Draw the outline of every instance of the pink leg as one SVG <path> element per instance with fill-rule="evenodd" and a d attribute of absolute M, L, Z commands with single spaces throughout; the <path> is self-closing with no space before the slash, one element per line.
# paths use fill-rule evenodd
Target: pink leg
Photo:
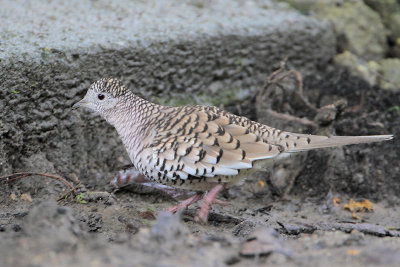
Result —
<path fill-rule="evenodd" d="M 225 201 L 215 198 L 213 201 L 213 204 L 222 205 L 220 206 L 225 206 L 229 204 L 230 203 L 228 203 Z"/>
<path fill-rule="evenodd" d="M 196 194 L 192 196 L 185 200 L 184 200 L 177 205 L 175 206 L 173 206 L 167 209 L 168 212 L 174 213 L 178 211 L 178 210 L 182 208 L 186 208 L 198 201 L 203 197 L 203 194 L 199 193 L 196 193 Z"/>
<path fill-rule="evenodd" d="M 187 190 L 179 189 L 161 184 L 152 181 L 147 178 L 136 169 L 132 167 L 131 169 L 123 170 L 119 171 L 118 173 L 110 183 L 117 190 L 123 187 L 130 185 L 139 184 L 144 187 L 154 189 L 155 191 L 159 190 L 162 191 L 173 198 L 181 197 L 187 197 Z"/>
<path fill-rule="evenodd" d="M 212 189 L 204 196 L 203 201 L 201 208 L 197 214 L 194 219 L 198 222 L 200 221 L 204 223 L 207 223 L 208 219 L 208 215 L 210 210 L 211 204 L 216 203 L 221 204 L 221 200 L 216 200 L 217 195 L 225 188 L 222 184 L 218 184 Z"/>
<path fill-rule="evenodd" d="M 147 178 L 136 169 L 134 168 L 130 168 L 132 169 L 119 171 L 115 178 L 109 182 L 109 183 L 117 188 L 120 188 L 129 184 L 136 183 L 144 183 L 149 181 Z"/>

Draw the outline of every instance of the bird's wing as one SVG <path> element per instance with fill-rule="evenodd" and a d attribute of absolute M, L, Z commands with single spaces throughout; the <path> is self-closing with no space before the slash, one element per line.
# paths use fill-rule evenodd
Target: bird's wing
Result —
<path fill-rule="evenodd" d="M 186 107 L 179 109 L 174 109 L 157 129 L 151 144 L 155 164 L 154 168 L 160 172 L 164 172 L 169 178 L 174 179 L 178 178 L 186 179 L 190 176 L 199 177 L 213 177 L 219 175 L 237 175 L 240 169 L 248 169 L 252 167 L 252 162 L 256 160 L 273 158 L 285 150 L 282 146 L 265 142 L 262 138 L 254 133 L 250 132 L 248 128 L 237 124 L 226 116 L 209 111 L 196 109 L 196 107 Z"/>
<path fill-rule="evenodd" d="M 275 145 L 280 147 L 283 152 L 290 153 L 310 150 L 313 149 L 333 147 L 355 144 L 378 142 L 392 139 L 394 135 L 380 135 L 358 136 L 327 136 L 304 134 L 293 133 L 281 130 L 261 124 L 244 117 L 235 115 L 215 107 L 204 107 L 204 108 L 224 117 L 228 118 L 230 122 L 248 129 L 248 131 L 258 136 L 266 143 Z"/>
<path fill-rule="evenodd" d="M 219 175 L 237 175 L 240 169 L 248 169 L 252 167 L 253 161 L 272 158 L 282 153 L 287 153 L 303 151 L 313 149 L 340 146 L 351 144 L 374 142 L 392 139 L 393 135 L 363 136 L 323 136 L 292 133 L 276 129 L 218 109 L 214 107 L 195 106 L 191 107 L 172 108 L 164 110 L 167 114 L 161 124 L 157 126 L 150 146 L 155 164 L 154 168 L 159 172 L 163 172 L 171 179 L 179 178 L 186 179 L 190 176 L 199 177 L 213 177 Z"/>

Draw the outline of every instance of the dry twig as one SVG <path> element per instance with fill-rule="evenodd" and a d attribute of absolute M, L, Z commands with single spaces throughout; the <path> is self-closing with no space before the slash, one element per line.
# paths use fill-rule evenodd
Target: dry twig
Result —
<path fill-rule="evenodd" d="M 363 92 L 361 95 L 359 104 L 351 107 L 347 107 L 347 108 L 343 110 L 346 112 L 351 112 L 355 113 L 359 112 L 364 105 L 365 103 L 365 95 Z"/>
<path fill-rule="evenodd" d="M 256 93 L 255 97 L 256 103 L 260 103 L 262 98 L 267 91 L 270 86 L 274 84 L 279 87 L 285 92 L 285 88 L 279 85 L 279 82 L 292 75 L 295 76 L 297 83 L 297 90 L 295 93 L 304 104 L 309 108 L 315 111 L 319 110 L 314 106 L 304 97 L 303 92 L 303 83 L 301 74 L 298 71 L 292 70 L 285 71 L 288 56 L 285 56 L 283 60 L 280 63 L 279 69 L 270 74 L 265 81 L 263 86 L 261 90 Z"/>
<path fill-rule="evenodd" d="M 64 178 L 60 176 L 50 174 L 42 173 L 28 172 L 26 173 L 16 173 L 0 177 L 0 179 L 6 179 L 7 182 L 9 182 L 13 181 L 17 179 L 21 179 L 30 176 L 35 176 L 33 175 L 41 176 L 53 179 L 59 180 L 69 187 L 76 195 L 77 193 L 77 191 L 73 185 Z"/>

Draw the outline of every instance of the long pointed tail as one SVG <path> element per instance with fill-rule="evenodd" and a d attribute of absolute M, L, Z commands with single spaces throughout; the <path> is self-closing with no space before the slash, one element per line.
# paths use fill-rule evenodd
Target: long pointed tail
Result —
<path fill-rule="evenodd" d="M 286 151 L 287 152 L 295 152 L 308 150 L 320 148 L 324 148 L 342 146 L 346 145 L 366 143 L 379 142 L 393 139 L 393 135 L 382 135 L 360 136 L 319 136 L 315 135 L 295 134 L 290 133 L 293 141 L 292 145 L 291 143 Z"/>

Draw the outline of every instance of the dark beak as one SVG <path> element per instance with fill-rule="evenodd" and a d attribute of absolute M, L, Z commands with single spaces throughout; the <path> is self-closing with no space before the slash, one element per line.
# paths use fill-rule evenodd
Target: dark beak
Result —
<path fill-rule="evenodd" d="M 74 110 L 79 108 L 81 104 L 80 105 L 80 101 L 76 103 L 72 106 L 73 111 Z"/>
<path fill-rule="evenodd" d="M 83 99 L 73 105 L 72 108 L 72 109 L 76 110 L 75 109 L 81 108 L 79 107 L 84 107 L 87 102 Z"/>

